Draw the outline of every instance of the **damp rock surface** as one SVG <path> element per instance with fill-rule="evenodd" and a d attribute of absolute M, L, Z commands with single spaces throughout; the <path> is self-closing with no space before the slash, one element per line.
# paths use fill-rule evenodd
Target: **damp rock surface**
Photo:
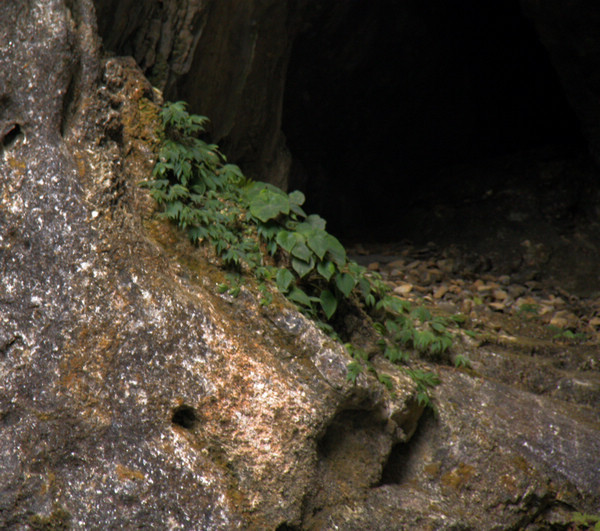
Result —
<path fill-rule="evenodd" d="M 571 510 L 598 513 L 599 423 L 583 410 L 495 382 L 486 376 L 439 368 L 443 383 L 437 394 L 438 418 L 423 416 L 412 381 L 381 359 L 373 361 L 396 382 L 393 396 L 371 375 L 360 375 L 355 386 L 346 382 L 347 353 L 277 295 L 273 304 L 263 308 L 249 285 L 237 299 L 216 292 L 224 274 L 170 226 L 155 218 L 155 204 L 137 184 L 150 174 L 156 155 L 160 97 L 132 58 L 101 57 L 92 0 L 17 0 L 0 4 L 0 468 L 0 527 L 8 529 L 291 529 L 516 528 L 552 522 L 567 526 Z"/>
<path fill-rule="evenodd" d="M 245 290 L 237 301 L 217 294 L 216 286 L 224 277 L 170 227 L 151 218 L 155 204 L 136 185 L 150 174 L 156 155 L 159 96 L 131 59 L 101 59 L 91 2 L 38 1 L 4 3 L 0 9 L 2 160 L 0 168 L 0 248 L 2 279 L 0 309 L 0 528 L 23 529 L 54 525 L 73 529 L 108 528 L 198 529 L 277 528 L 281 523 L 302 521 L 302 500 L 316 472 L 317 443 L 338 412 L 350 408 L 376 412 L 396 429 L 381 432 L 390 446 L 403 436 L 401 421 L 414 408 L 414 386 L 405 377 L 395 399 L 369 376 L 352 386 L 346 382 L 347 353 L 283 301 L 275 308 L 262 310 L 253 294 Z"/>

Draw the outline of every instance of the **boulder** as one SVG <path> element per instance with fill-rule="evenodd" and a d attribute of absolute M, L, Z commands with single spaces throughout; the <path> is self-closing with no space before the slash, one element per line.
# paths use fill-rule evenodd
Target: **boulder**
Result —
<path fill-rule="evenodd" d="M 3 288 L 0 303 L 0 528 L 108 528 L 197 529 L 276 528 L 284 522 L 300 522 L 304 497 L 315 476 L 319 459 L 318 442 L 343 411 L 358 411 L 384 441 L 374 453 L 381 464 L 392 445 L 411 434 L 421 410 L 415 402 L 413 384 L 405 377 L 399 381 L 401 392 L 393 399 L 373 377 L 363 377 L 357 387 L 346 382 L 347 354 L 284 301 L 262 310 L 251 290 L 244 289 L 238 300 L 216 293 L 224 273 L 205 262 L 202 253 L 164 223 L 151 220 L 154 204 L 136 184 L 150 175 L 155 158 L 158 96 L 132 60 L 100 61 L 92 4 L 87 0 L 23 1 L 2 4 L 0 18 L 2 87 L 2 164 L 0 168 L 0 250 Z"/>
<path fill-rule="evenodd" d="M 371 374 L 362 374 L 353 386 L 345 376 L 350 358 L 343 347 L 326 336 L 276 293 L 272 304 L 263 308 L 251 281 L 235 299 L 217 289 L 225 274 L 175 229 L 155 217 L 155 204 L 137 184 L 151 174 L 158 144 L 160 91 L 155 90 L 132 59 L 101 58 L 92 0 L 17 0 L 0 5 L 0 271 L 0 527 L 7 529 L 317 529 L 490 528 L 569 525 L 571 510 L 599 513 L 600 425 L 585 409 L 513 389 L 480 376 L 440 367 L 443 384 L 436 393 L 437 417 L 423 417 L 412 380 L 381 359 L 373 362 L 396 382 L 393 396 Z"/>

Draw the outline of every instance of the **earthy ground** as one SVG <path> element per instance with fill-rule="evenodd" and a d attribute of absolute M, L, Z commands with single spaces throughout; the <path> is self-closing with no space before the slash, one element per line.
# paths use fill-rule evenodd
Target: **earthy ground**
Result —
<path fill-rule="evenodd" d="M 535 152 L 451 168 L 440 172 L 437 188 L 430 196 L 425 193 L 400 208 L 398 229 L 389 227 L 384 242 L 373 243 L 363 236 L 347 244 L 353 258 L 373 270 L 379 271 L 399 295 L 444 313 L 464 314 L 468 319 L 465 333 L 456 341 L 455 354 L 466 354 L 477 373 L 535 392 L 590 407 L 600 417 L 600 248 L 600 218 L 596 206 L 598 194 L 597 176 L 583 156 L 542 150 Z"/>

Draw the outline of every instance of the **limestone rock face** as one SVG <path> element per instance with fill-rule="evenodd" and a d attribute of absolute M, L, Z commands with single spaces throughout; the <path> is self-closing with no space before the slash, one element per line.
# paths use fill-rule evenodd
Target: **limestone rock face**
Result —
<path fill-rule="evenodd" d="M 263 311 L 251 293 L 244 291 L 237 301 L 215 293 L 223 274 L 202 262 L 201 255 L 163 224 L 149 221 L 154 205 L 136 184 L 148 176 L 153 166 L 158 96 L 132 61 L 99 61 L 92 4 L 88 1 L 11 1 L 0 8 L 2 162 L 0 168 L 0 248 L 2 279 L 0 304 L 0 527 L 6 529 L 34 527 L 192 529 L 276 528 L 283 523 L 300 523 L 303 498 L 314 482 L 320 461 L 317 443 L 338 414 L 349 409 L 367 418 L 380 443 L 373 456 L 380 469 L 391 446 L 412 432 L 421 410 L 414 401 L 412 383 L 401 379 L 399 396 L 392 400 L 371 377 L 355 387 L 346 383 L 347 354 L 283 302 Z"/>
<path fill-rule="evenodd" d="M 105 48 L 123 55 L 132 55 L 156 86 L 164 90 L 171 100 L 185 99 L 196 113 L 209 114 L 214 126 L 213 138 L 232 159 L 241 164 L 249 175 L 286 187 L 291 160 L 281 128 L 281 118 L 285 77 L 295 25 L 293 3 L 274 0 L 226 1 L 195 0 L 179 2 L 153 0 L 141 3 L 136 1 L 98 1 L 96 3 Z"/>
<path fill-rule="evenodd" d="M 568 522 L 570 509 L 598 513 L 599 420 L 575 406 L 558 405 L 452 369 L 441 370 L 444 383 L 438 393 L 438 418 L 422 421 L 413 383 L 385 363 L 375 360 L 397 383 L 394 397 L 370 375 L 361 375 L 355 387 L 346 381 L 347 354 L 277 295 L 272 306 L 261 307 L 250 285 L 235 300 L 216 291 L 224 275 L 172 228 L 153 217 L 154 203 L 136 184 L 148 176 L 155 160 L 159 96 L 132 59 L 100 59 L 92 0 L 17 0 L 0 4 L 0 504 L 1 529 L 309 529 L 496 528 Z"/>

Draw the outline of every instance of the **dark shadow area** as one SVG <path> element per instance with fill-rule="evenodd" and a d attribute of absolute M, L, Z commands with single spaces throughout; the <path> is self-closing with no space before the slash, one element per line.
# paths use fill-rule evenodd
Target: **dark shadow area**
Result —
<path fill-rule="evenodd" d="M 173 414 L 171 419 L 173 424 L 181 427 L 188 430 L 192 430 L 196 425 L 198 421 L 198 417 L 195 411 L 192 407 L 185 405 L 181 405 L 174 409 Z"/>
<path fill-rule="evenodd" d="M 25 138 L 21 128 L 19 124 L 14 124 L 9 126 L 6 130 L 2 135 L 0 141 L 0 150 L 4 150 L 12 148 L 20 139 Z"/>
<path fill-rule="evenodd" d="M 401 484 L 411 476 L 414 472 L 412 466 L 416 463 L 422 463 L 422 456 L 414 456 L 415 448 L 419 448 L 419 442 L 426 439 L 429 428 L 434 426 L 435 419 L 431 410 L 426 410 L 419 421 L 419 424 L 414 434 L 408 442 L 404 443 L 398 443 L 392 447 L 388 460 L 384 465 L 380 482 L 377 486 L 393 484 Z"/>
<path fill-rule="evenodd" d="M 490 189 L 505 185 L 494 167 L 510 164 L 509 156 L 526 157 L 531 164 L 556 157 L 576 158 L 586 150 L 576 117 L 568 104 L 559 81 L 530 21 L 521 14 L 518 0 L 504 0 L 496 2 L 423 0 L 357 0 L 320 3 L 304 32 L 295 40 L 288 72 L 284 106 L 283 127 L 294 161 L 290 188 L 306 191 L 309 210 L 321 213 L 329 222 L 328 228 L 346 240 L 415 237 L 404 230 L 416 220 L 414 208 L 433 210 L 434 204 L 478 199 Z M 536 170 L 517 177 L 532 187 L 545 186 Z M 474 162 L 481 171 L 470 172 L 470 164 Z"/>

